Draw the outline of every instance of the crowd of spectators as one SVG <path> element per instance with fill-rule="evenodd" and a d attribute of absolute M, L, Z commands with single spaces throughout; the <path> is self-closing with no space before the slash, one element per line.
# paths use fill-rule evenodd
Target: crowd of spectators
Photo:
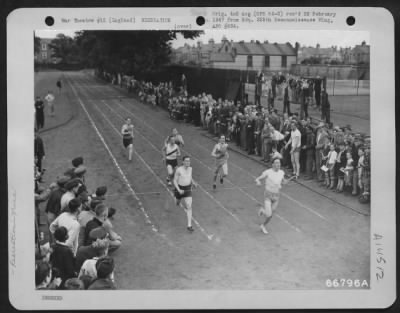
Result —
<path fill-rule="evenodd" d="M 87 169 L 84 165 L 84 157 L 77 157 L 72 160 L 72 165 L 46 188 L 43 181 L 44 169 L 38 160 L 44 156 L 44 145 L 42 140 L 35 130 L 35 252 L 35 279 L 36 289 L 87 289 L 91 290 L 108 289 L 116 289 L 114 278 L 114 260 L 110 255 L 121 246 L 122 239 L 113 228 L 112 220 L 116 210 L 106 205 L 107 186 L 99 186 L 90 193 L 85 181 Z M 42 223 L 45 218 L 46 222 Z"/>
<path fill-rule="evenodd" d="M 155 84 L 145 81 L 137 81 L 131 76 L 116 76 L 108 81 L 126 88 L 142 101 L 163 107 L 168 110 L 171 119 L 187 122 L 206 129 L 214 136 L 225 135 L 227 140 L 235 143 L 237 147 L 249 154 L 257 156 L 268 165 L 273 154 L 281 156 L 283 166 L 297 178 L 309 179 L 317 179 L 323 186 L 339 193 L 344 192 L 359 197 L 360 202 L 367 203 L 370 199 L 370 138 L 361 134 L 352 132 L 351 125 L 340 127 L 330 121 L 330 105 L 326 88 L 326 80 L 320 77 L 303 77 L 278 73 L 266 78 L 260 71 L 256 78 L 255 102 L 226 99 L 214 99 L 212 95 L 204 92 L 197 95 L 188 95 L 186 77 L 182 76 L 182 82 L 176 86 L 169 82 Z M 321 113 L 321 118 L 315 122 L 308 114 L 309 106 Z M 291 103 L 300 103 L 300 112 L 293 113 L 290 108 Z M 275 107 L 276 101 L 283 101 L 283 109 L 280 113 Z M 267 96 L 267 105 L 261 106 L 260 95 Z M 103 74 L 104 79 L 108 74 Z"/>

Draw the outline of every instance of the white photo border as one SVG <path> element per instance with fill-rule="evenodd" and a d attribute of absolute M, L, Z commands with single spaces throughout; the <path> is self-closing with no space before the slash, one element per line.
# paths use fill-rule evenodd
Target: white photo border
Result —
<path fill-rule="evenodd" d="M 53 16 L 56 23 L 52 28 L 59 30 L 126 29 L 132 30 L 151 29 L 169 29 L 175 25 L 190 25 L 190 30 L 207 30 L 207 23 L 203 26 L 196 25 L 196 17 L 201 15 L 209 19 L 212 11 L 251 10 L 256 8 L 78 8 L 23 8 L 12 11 L 7 18 L 7 64 L 8 178 L 9 218 L 8 222 L 9 248 L 9 291 L 11 304 L 18 309 L 42 310 L 89 309 L 245 309 L 380 308 L 389 307 L 396 300 L 396 250 L 395 179 L 396 157 L 395 126 L 394 21 L 392 14 L 384 8 L 336 7 L 322 7 L 319 11 L 337 13 L 331 24 L 298 24 L 288 23 L 243 25 L 240 29 L 261 29 L 267 25 L 268 30 L 311 29 L 368 31 L 370 35 L 371 56 L 370 63 L 371 82 L 370 86 L 371 116 L 371 186 L 372 194 L 371 199 L 370 290 L 264 290 L 260 291 L 198 290 L 191 291 L 167 290 L 152 291 L 146 290 L 130 290 L 82 292 L 51 291 L 52 295 L 63 297 L 61 301 L 43 301 L 42 296 L 51 292 L 34 289 L 34 257 L 32 240 L 34 213 L 32 209 L 33 193 L 33 162 L 26 162 L 27 156 L 33 155 L 33 110 L 34 88 L 33 35 L 36 30 L 51 29 L 44 24 L 45 16 Z M 139 22 L 132 24 L 61 23 L 62 18 L 72 19 L 103 16 L 124 17 L 134 15 Z M 374 234 L 381 236 L 386 263 L 380 264 L 374 242 Z M 171 17 L 172 23 L 141 23 L 139 17 Z M 356 24 L 350 28 L 345 22 L 348 15 L 356 17 Z M 384 267 L 384 278 L 377 281 L 378 267 Z M 284 12 L 293 8 L 274 8 Z M 316 8 L 297 7 L 299 11 Z M 21 180 L 21 173 L 28 178 Z"/>

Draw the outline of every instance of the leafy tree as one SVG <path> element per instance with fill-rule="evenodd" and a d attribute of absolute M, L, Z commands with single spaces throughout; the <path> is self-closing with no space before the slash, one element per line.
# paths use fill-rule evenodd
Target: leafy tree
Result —
<path fill-rule="evenodd" d="M 49 45 L 53 52 L 52 56 L 60 59 L 62 63 L 70 64 L 73 63 L 80 63 L 80 58 L 79 49 L 74 39 L 70 37 L 63 34 L 58 34 L 55 39 L 53 39 Z"/>
<path fill-rule="evenodd" d="M 172 31 L 82 31 L 77 33 L 76 39 L 76 43 L 79 48 L 81 58 L 87 67 L 93 67 L 115 73 L 122 72 L 127 74 L 144 73 L 156 70 L 161 66 L 168 63 L 171 50 L 170 41 L 176 38 L 178 32 Z M 200 35 L 200 31 L 181 31 L 180 33 L 186 38 L 194 38 Z"/>

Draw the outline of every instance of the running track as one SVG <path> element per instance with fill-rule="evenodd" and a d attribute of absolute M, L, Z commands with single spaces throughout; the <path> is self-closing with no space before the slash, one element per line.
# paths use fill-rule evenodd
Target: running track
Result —
<path fill-rule="evenodd" d="M 369 218 L 341 206 L 295 183 L 283 187 L 279 207 L 269 225 L 270 235 L 263 235 L 259 228 L 260 219 L 256 214 L 263 200 L 263 188 L 255 186 L 254 179 L 266 168 L 232 151 L 229 160 L 229 177 L 222 186 L 218 184 L 216 192 L 212 190 L 213 160 L 210 155 L 214 142 L 202 135 L 203 130 L 187 124 L 171 121 L 165 111 L 125 97 L 123 93 L 113 87 L 82 73 L 64 73 L 64 79 L 71 103 L 78 106 L 77 122 L 92 138 L 85 153 L 91 157 L 101 159 L 105 167 L 112 168 L 117 178 L 118 190 L 109 191 L 108 200 L 124 197 L 128 211 L 120 210 L 114 224 L 124 238 L 123 247 L 114 254 L 117 266 L 116 276 L 119 288 L 136 289 L 325 289 L 325 280 L 339 278 L 369 280 Z M 186 231 L 186 216 L 183 208 L 175 206 L 171 190 L 165 183 L 166 172 L 161 160 L 161 146 L 173 127 L 177 127 L 186 142 L 181 154 L 190 156 L 194 179 L 199 185 L 193 195 L 193 225 L 196 231 L 191 234 Z M 130 117 L 135 127 L 133 162 L 128 162 L 122 144 L 120 129 L 126 117 Z M 132 223 L 141 227 L 140 243 L 136 232 L 127 227 L 126 221 L 133 218 L 128 210 L 136 210 Z M 101 154 L 91 155 L 90 144 L 101 146 Z M 133 266 L 133 257 L 141 260 L 140 268 Z"/>

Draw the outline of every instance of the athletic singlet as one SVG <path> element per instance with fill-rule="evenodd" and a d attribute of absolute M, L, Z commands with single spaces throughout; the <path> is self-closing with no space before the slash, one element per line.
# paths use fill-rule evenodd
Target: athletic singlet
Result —
<path fill-rule="evenodd" d="M 267 170 L 263 173 L 267 173 L 267 177 L 265 180 L 265 187 L 267 192 L 269 192 L 278 193 L 281 188 L 281 184 L 284 177 L 284 171 L 280 170 L 276 171 L 271 168 Z"/>
<path fill-rule="evenodd" d="M 172 160 L 177 159 L 178 153 L 178 149 L 179 149 L 177 145 L 175 144 L 171 145 L 167 144 L 166 147 L 165 151 L 166 155 L 166 159 L 168 160 Z"/>
<path fill-rule="evenodd" d="M 132 123 L 131 125 L 124 124 L 122 127 L 121 133 L 122 132 L 124 140 L 125 139 L 129 139 L 133 137 L 133 127 Z"/>
<path fill-rule="evenodd" d="M 217 156 L 216 158 L 218 162 L 226 162 L 228 159 L 229 155 L 227 150 L 228 148 L 228 144 L 223 144 L 225 147 L 225 153 L 222 153 L 221 151 L 222 145 L 221 143 L 217 143 L 215 146 L 215 152 Z"/>
<path fill-rule="evenodd" d="M 183 167 L 185 166 L 182 166 L 178 168 L 175 175 L 177 175 L 177 181 L 178 185 L 182 186 L 186 186 L 191 185 L 192 181 L 192 168 L 190 167 L 189 166 L 187 170 Z"/>

